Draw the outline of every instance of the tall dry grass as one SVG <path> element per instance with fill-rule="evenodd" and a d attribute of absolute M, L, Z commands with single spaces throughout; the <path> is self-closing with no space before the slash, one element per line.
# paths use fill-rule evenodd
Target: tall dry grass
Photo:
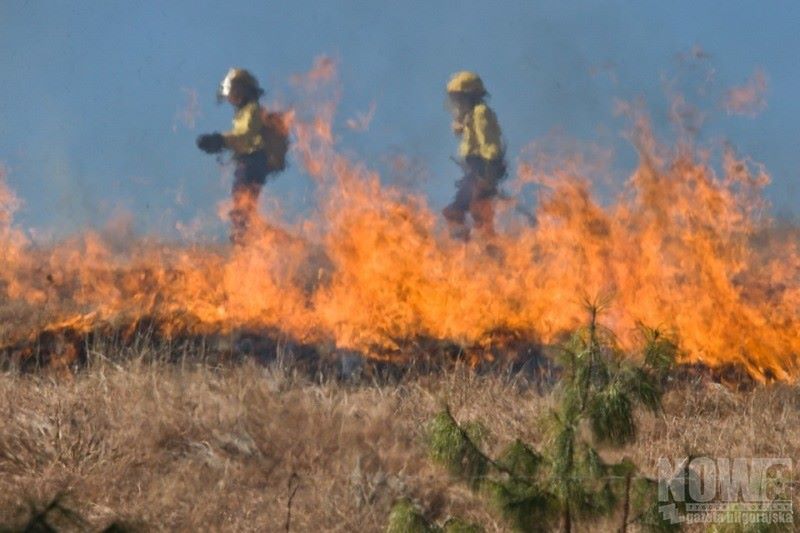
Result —
<path fill-rule="evenodd" d="M 168 363 L 143 355 L 116 362 L 99 356 L 75 376 L 0 374 L 0 525 L 22 524 L 30 517 L 32 504 L 41 507 L 56 498 L 86 521 L 80 526 L 61 518 L 61 528 L 101 530 L 114 522 L 145 530 L 286 531 L 288 513 L 291 531 L 382 531 L 392 503 L 402 495 L 418 501 L 431 518 L 441 519 L 453 513 L 487 525 L 489 531 L 504 531 L 503 521 L 482 501 L 428 460 L 424 436 L 426 423 L 445 401 L 459 420 L 480 419 L 492 432 L 488 446 L 500 446 L 518 436 L 540 447 L 543 434 L 537 418 L 551 407 L 552 397 L 505 375 L 479 375 L 461 368 L 442 374 L 408 376 L 398 383 L 318 381 L 280 362 L 265 366 L 249 362 L 221 367 L 186 362 Z M 663 415 L 642 415 L 638 442 L 621 451 L 654 477 L 657 457 L 690 453 L 710 455 L 800 457 L 800 388 L 779 386 L 735 393 L 715 385 L 683 384 L 667 392 Z M 594 527 L 612 528 L 611 521 Z"/>

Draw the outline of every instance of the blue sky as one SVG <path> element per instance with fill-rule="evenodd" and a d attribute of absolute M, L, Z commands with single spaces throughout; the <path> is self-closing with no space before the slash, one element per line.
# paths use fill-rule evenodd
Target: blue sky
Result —
<path fill-rule="evenodd" d="M 214 160 L 195 149 L 196 134 L 228 128 L 231 111 L 213 100 L 216 87 L 230 65 L 250 68 L 272 95 L 285 94 L 289 75 L 308 69 L 316 55 L 329 54 L 339 59 L 343 92 L 339 115 L 340 146 L 380 169 L 390 154 L 401 153 L 419 160 L 428 170 L 429 180 L 422 186 L 437 208 L 448 202 L 458 170 L 448 158 L 455 150 L 442 88 L 451 72 L 468 67 L 483 74 L 513 157 L 531 141 L 553 132 L 615 148 L 615 165 L 623 176 L 636 161 L 632 150 L 620 136 L 625 122 L 613 114 L 614 100 L 643 98 L 661 133 L 669 133 L 665 79 L 695 95 L 696 82 L 713 69 L 713 84 L 700 103 L 714 113 L 699 134 L 707 141 L 730 140 L 740 151 L 765 164 L 775 180 L 767 192 L 777 211 L 798 214 L 800 163 L 800 31 L 800 4 L 793 2 L 638 2 L 626 1 L 524 2 L 416 1 L 394 2 L 200 2 L 5 1 L 0 3 L 0 160 L 9 171 L 9 182 L 26 203 L 19 219 L 24 226 L 62 233 L 105 220 L 121 209 L 133 212 L 139 230 L 166 232 L 178 221 L 204 214 L 214 217 L 214 205 L 228 193 Z M 759 67 L 768 78 L 767 108 L 755 118 L 726 115 L 718 106 L 726 88 L 744 83 Z M 309 206 L 311 186 L 295 166 L 266 190 L 295 207 Z M 193 130 L 175 119 L 187 102 L 186 88 L 197 92 L 201 114 Z M 367 110 L 374 101 L 377 110 L 366 134 L 344 128 L 344 119 Z M 697 45 L 711 57 L 698 66 L 678 59 Z"/>

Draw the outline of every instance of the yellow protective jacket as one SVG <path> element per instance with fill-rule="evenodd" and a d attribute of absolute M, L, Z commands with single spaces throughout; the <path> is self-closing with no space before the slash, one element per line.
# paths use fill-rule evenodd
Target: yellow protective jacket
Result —
<path fill-rule="evenodd" d="M 232 123 L 233 126 L 231 130 L 223 134 L 225 142 L 225 146 L 230 149 L 238 156 L 248 155 L 256 152 L 260 150 L 265 150 L 265 140 L 263 134 L 263 124 L 261 116 L 261 107 L 257 101 L 253 101 L 238 109 L 235 114 Z"/>
<path fill-rule="evenodd" d="M 474 107 L 461 123 L 456 125 L 456 131 L 460 133 L 462 137 L 459 149 L 459 155 L 463 158 L 478 156 L 487 161 L 496 160 L 502 158 L 504 151 L 501 135 L 501 131 L 495 113 L 484 103 L 480 103 Z"/>

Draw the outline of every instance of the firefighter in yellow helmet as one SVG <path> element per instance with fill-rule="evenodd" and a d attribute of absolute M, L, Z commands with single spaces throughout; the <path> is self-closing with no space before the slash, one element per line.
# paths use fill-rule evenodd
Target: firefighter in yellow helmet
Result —
<path fill-rule="evenodd" d="M 259 195 L 268 175 L 284 170 L 286 151 L 288 147 L 288 134 L 279 114 L 267 112 L 258 102 L 263 92 L 256 78 L 245 69 L 231 68 L 221 83 L 217 95 L 219 101 L 227 100 L 235 109 L 231 130 L 225 133 L 215 133 L 200 135 L 197 139 L 197 146 L 207 153 L 218 153 L 229 149 L 235 163 L 234 182 L 232 188 L 233 207 L 229 214 L 231 221 L 231 241 L 238 245 L 242 243 L 255 214 Z"/>
<path fill-rule="evenodd" d="M 505 149 L 501 136 L 501 131 L 495 114 L 484 100 L 488 94 L 480 77 L 473 72 L 462 71 L 453 75 L 447 85 L 449 106 L 454 118 L 452 131 L 461 138 L 458 152 L 460 164 L 464 171 L 464 177 L 457 182 L 457 192 L 453 201 L 443 210 L 443 214 L 450 225 L 452 234 L 456 237 L 467 239 L 470 232 L 466 222 L 466 214 L 470 214 L 475 230 L 489 237 L 494 234 L 493 223 L 494 214 L 493 201 L 498 192 L 498 184 L 506 174 L 504 155 Z"/>

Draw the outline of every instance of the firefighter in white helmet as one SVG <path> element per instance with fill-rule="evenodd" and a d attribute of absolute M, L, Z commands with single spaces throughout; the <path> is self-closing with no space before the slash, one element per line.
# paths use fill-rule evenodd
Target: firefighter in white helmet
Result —
<path fill-rule="evenodd" d="M 219 101 L 226 100 L 236 109 L 231 130 L 225 133 L 215 133 L 200 135 L 197 140 L 198 147 L 208 153 L 218 153 L 224 150 L 229 150 L 236 165 L 232 190 L 233 207 L 229 214 L 231 221 L 231 241 L 238 245 L 243 242 L 256 210 L 259 195 L 268 175 L 285 169 L 285 159 L 288 146 L 288 130 L 280 113 L 268 112 L 259 104 L 259 99 L 264 93 L 255 77 L 245 69 L 231 68 L 221 83 L 217 95 Z"/>
<path fill-rule="evenodd" d="M 466 218 L 467 212 L 471 216 L 474 228 L 483 235 L 490 236 L 494 234 L 493 222 L 494 214 L 493 201 L 498 192 L 498 184 L 506 176 L 505 149 L 500 128 L 495 114 L 484 101 L 488 94 L 480 77 L 473 72 L 462 71 L 453 75 L 447 85 L 449 106 L 453 115 L 453 132 L 461 138 L 459 149 L 459 163 L 464 171 L 464 177 L 457 182 L 457 192 L 453 201 L 443 210 L 443 214 L 450 225 L 452 234 L 456 237 L 467 239 L 470 233 Z"/>

